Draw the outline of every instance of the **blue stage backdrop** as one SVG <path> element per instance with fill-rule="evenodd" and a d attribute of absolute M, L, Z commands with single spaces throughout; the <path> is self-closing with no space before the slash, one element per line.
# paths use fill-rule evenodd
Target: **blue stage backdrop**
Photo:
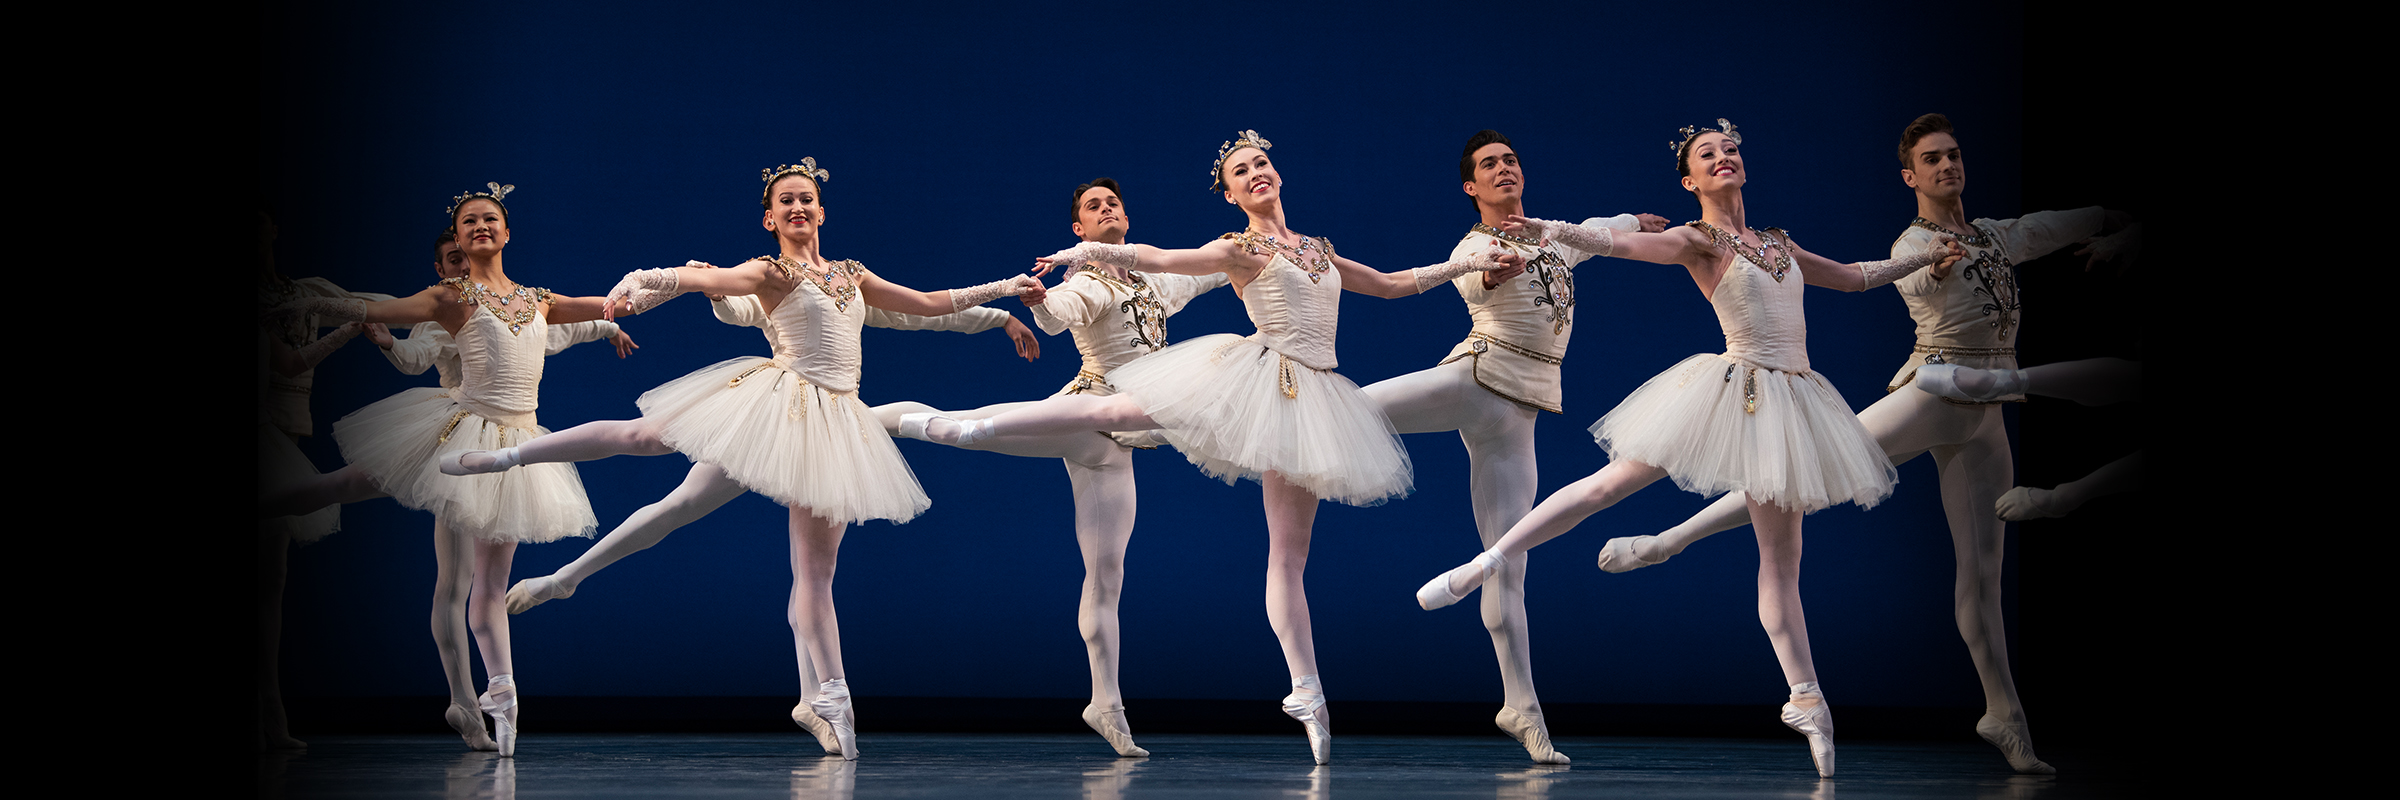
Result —
<path fill-rule="evenodd" d="M 1124 182 L 1134 241 L 1190 248 L 1245 224 L 1205 176 L 1219 143 L 1248 128 L 1274 141 L 1292 227 L 1385 270 L 1439 262 L 1476 219 L 1455 175 L 1461 144 L 1480 128 L 1505 131 L 1525 158 L 1530 213 L 1573 220 L 1632 211 L 1695 218 L 1670 162 L 1675 128 L 1729 117 L 1747 136 L 1750 220 L 1839 260 L 1881 259 L 1915 212 L 1894 154 L 1897 133 L 1919 113 L 1947 112 L 1972 158 L 1970 215 L 2019 215 L 2022 8 L 2012 3 L 1861 3 L 1833 13 L 1798 4 L 1372 3 L 1284 8 L 1217 3 L 1172 10 L 1081 5 L 643 4 L 285 4 L 267 14 L 261 183 L 280 224 L 283 271 L 401 295 L 432 282 L 431 242 L 451 196 L 491 181 L 513 183 L 510 276 L 569 295 L 603 294 L 626 271 L 701 259 L 728 266 L 774 248 L 758 225 L 759 169 L 812 155 L 829 170 L 825 253 L 923 290 L 992 281 L 1068 244 L 1069 189 L 1099 175 Z M 1081 697 L 1089 686 L 1074 614 L 1081 575 L 1064 472 L 1056 463 L 901 443 L 935 507 L 911 523 L 851 527 L 836 588 L 851 684 L 867 696 Z M 750 495 L 584 584 L 577 596 L 511 619 L 519 684 L 534 695 L 787 695 L 798 691 L 784 610 L 789 581 L 784 510 Z M 1592 564 L 1605 537 L 1659 532 L 1707 502 L 1662 481 L 1533 554 L 1530 607 L 1540 691 L 1549 702 L 1772 704 L 1786 692 L 1754 609 L 1755 546 L 1747 527 L 1705 542 L 1666 567 L 1608 576 Z M 1408 436 L 1417 491 L 1382 508 L 1323 507 L 1308 577 L 1324 685 L 1335 700 L 1500 700 L 1491 647 L 1472 605 L 1427 614 L 1412 602 L 1419 582 L 1474 555 L 1463 446 L 1448 434 Z M 1137 454 L 1141 499 L 1122 608 L 1127 696 L 1272 700 L 1287 691 L 1284 665 L 1260 607 L 1266 546 L 1258 487 L 1212 482 L 1170 450 Z M 1844 704 L 1979 707 L 1981 697 L 1951 616 L 1952 551 L 1930 463 L 1906 465 L 1897 495 L 1871 512 L 1843 506 L 1807 518 L 1806 600 L 1819 672 Z M 292 555 L 283 675 L 293 695 L 435 695 L 443 681 L 426 633 L 433 519 L 383 499 L 344 508 L 344 532 Z M 1600 258 L 1582 265 L 1564 412 L 1538 424 L 1543 496 L 1604 464 L 1585 427 L 1677 359 L 1723 348 L 1712 311 L 1683 269 Z M 625 323 L 643 349 L 624 362 L 594 343 L 549 360 L 539 418 L 551 428 L 633 416 L 640 392 L 716 361 L 766 350 L 758 331 L 722 325 L 692 296 Z M 1014 359 L 1004 336 L 868 330 L 863 398 L 960 408 L 1048 396 L 1076 372 L 1071 340 L 1048 336 L 1037 364 Z M 1458 294 L 1444 287 L 1411 299 L 1344 298 L 1339 371 L 1362 385 L 1434 365 L 1469 328 Z M 1810 290 L 1811 359 L 1857 409 L 1881 396 L 1913 339 L 1898 295 Z M 342 463 L 328 436 L 333 419 L 432 376 L 401 377 L 366 345 L 352 345 L 319 368 L 310 454 L 327 470 Z M 689 462 L 670 457 L 612 459 L 579 467 L 604 530 L 677 485 Z M 1251 329 L 1233 293 L 1216 291 L 1170 321 L 1176 338 Z M 519 549 L 515 577 L 548 573 L 590 546 L 582 539 Z"/>

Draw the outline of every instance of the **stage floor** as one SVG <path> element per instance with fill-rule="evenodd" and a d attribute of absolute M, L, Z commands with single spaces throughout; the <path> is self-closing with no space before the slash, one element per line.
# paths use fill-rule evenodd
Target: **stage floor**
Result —
<path fill-rule="evenodd" d="M 1803 740 L 1567 737 L 1557 746 L 1576 760 L 1570 768 L 1533 765 L 1514 742 L 1502 737 L 1339 736 L 1332 766 L 1315 767 L 1297 727 L 1290 736 L 1163 734 L 1138 739 L 1154 755 L 1143 759 L 1116 759 L 1096 736 L 891 733 L 862 736 L 860 761 L 823 757 L 806 734 L 555 734 L 524 737 L 514 760 L 465 750 L 454 736 L 317 736 L 303 753 L 259 757 L 259 796 L 299 798 L 732 798 L 1089 798 L 1093 800 L 1164 798 L 1683 798 L 1713 797 L 2039 799 L 2119 796 L 2138 793 L 2123 771 L 2095 770 L 2067 754 L 2049 754 L 2062 776 L 2015 776 L 1993 749 L 1979 744 L 1871 742 L 1841 743 L 1838 780 L 1817 780 Z"/>

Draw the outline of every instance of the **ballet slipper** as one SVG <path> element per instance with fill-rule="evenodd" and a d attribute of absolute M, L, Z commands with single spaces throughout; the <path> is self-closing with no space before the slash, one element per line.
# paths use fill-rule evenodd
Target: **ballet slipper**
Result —
<path fill-rule="evenodd" d="M 900 436 L 953 446 L 970 446 L 991 437 L 991 421 L 987 419 L 962 421 L 941 413 L 914 413 L 902 415 L 899 425 Z M 947 422 L 949 426 L 936 428 L 936 421 Z"/>
<path fill-rule="evenodd" d="M 1833 778 L 1835 773 L 1835 751 L 1833 741 L 1834 732 L 1829 706 L 1812 682 L 1798 685 L 1781 711 L 1781 719 L 1789 727 L 1803 734 L 1807 739 L 1816 768 L 1822 778 Z"/>
<path fill-rule="evenodd" d="M 1102 709 L 1098 704 L 1090 704 L 1082 711 L 1082 719 L 1111 745 L 1121 757 L 1138 758 L 1147 757 L 1151 753 L 1133 742 L 1125 717 L 1125 712 L 1121 706 L 1113 709 Z"/>
<path fill-rule="evenodd" d="M 836 747 L 828 752 L 837 752 L 846 760 L 856 760 L 858 756 L 855 740 L 855 724 L 850 693 L 845 679 L 837 678 L 825 681 L 821 686 L 819 696 L 808 702 L 815 714 L 828 724 L 836 741 Z"/>
<path fill-rule="evenodd" d="M 1528 714 L 1511 707 L 1504 707 L 1495 718 L 1495 724 L 1523 745 L 1535 763 L 1563 765 L 1571 763 L 1570 757 L 1555 751 L 1550 741 L 1545 721 L 1540 713 Z"/>
<path fill-rule="evenodd" d="M 514 585 L 506 595 L 506 604 L 509 615 L 521 614 L 531 608 L 552 600 L 565 599 L 574 595 L 575 587 L 560 581 L 553 574 L 524 580 Z"/>
<path fill-rule="evenodd" d="M 518 465 L 518 448 L 511 447 L 489 451 L 475 450 L 457 451 L 438 459 L 439 470 L 445 475 L 462 476 L 502 472 Z M 467 465 L 465 458 L 471 455 L 483 455 L 491 460 L 479 465 Z"/>
<path fill-rule="evenodd" d="M 1330 729 L 1321 712 L 1326 702 L 1316 675 L 1310 675 L 1294 680 L 1294 691 L 1282 701 L 1283 712 L 1304 724 L 1314 760 L 1319 765 L 1328 764 L 1330 755 Z"/>
<path fill-rule="evenodd" d="M 502 757 L 513 757 L 517 735 L 518 705 L 513 676 L 501 675 L 491 677 L 485 693 L 478 698 L 478 704 L 484 712 L 492 717 L 497 741 L 497 749 Z"/>
<path fill-rule="evenodd" d="M 1612 573 L 1622 573 L 1648 566 L 1657 565 L 1669 559 L 1666 555 L 1653 560 L 1646 560 L 1641 557 L 1636 546 L 1638 540 L 1651 540 L 1655 542 L 1659 537 L 1651 535 L 1630 537 L 1619 537 L 1608 540 L 1597 559 L 1599 569 Z"/>
<path fill-rule="evenodd" d="M 2047 507 L 2044 501 L 2055 498 L 2055 491 L 2019 486 L 2011 489 L 1999 498 L 1995 505 L 1997 516 L 2000 520 L 2013 522 L 2042 518 L 2063 517 L 2068 512 Z"/>
<path fill-rule="evenodd" d="M 2004 756 L 2016 771 L 2023 774 L 2056 774 L 2056 769 L 2036 757 L 2030 744 L 2026 723 L 2005 723 L 1991 714 L 1985 714 L 1974 728 L 1979 736 L 2000 750 Z"/>
<path fill-rule="evenodd" d="M 445 722 L 460 734 L 469 748 L 476 751 L 494 751 L 499 749 L 499 745 L 492 740 L 483 726 L 479 715 L 463 705 L 454 702 L 445 710 Z"/>
<path fill-rule="evenodd" d="M 1456 603 L 1464 598 L 1464 594 L 1452 592 L 1451 587 L 1451 575 L 1470 567 L 1480 568 L 1480 575 L 1475 584 L 1467 589 L 1467 593 L 1471 593 L 1500 568 L 1503 562 L 1500 557 L 1489 551 L 1479 554 L 1467 564 L 1443 573 L 1422 586 L 1417 593 L 1419 604 L 1425 610 L 1436 610 Z"/>
<path fill-rule="evenodd" d="M 926 429 L 929 422 L 938 417 L 947 419 L 947 417 L 937 412 L 927 413 L 907 413 L 900 417 L 897 428 L 897 435 L 903 438 L 931 441 L 926 434 Z"/>
<path fill-rule="evenodd" d="M 809 701 L 804 700 L 794 706 L 791 712 L 792 719 L 815 737 L 826 754 L 840 756 L 843 752 L 841 742 L 835 735 L 833 726 L 817 714 Z"/>
<path fill-rule="evenodd" d="M 2021 370 L 2006 369 L 1978 370 L 1951 364 L 1933 364 L 1918 367 L 1913 384 L 1922 390 L 1948 399 L 1973 402 L 1992 402 L 2004 397 L 2023 393 L 2023 374 Z M 1971 373 L 1980 373 L 1976 377 L 1988 377 L 1988 383 L 1973 391 L 1961 385 L 1959 377 Z"/>

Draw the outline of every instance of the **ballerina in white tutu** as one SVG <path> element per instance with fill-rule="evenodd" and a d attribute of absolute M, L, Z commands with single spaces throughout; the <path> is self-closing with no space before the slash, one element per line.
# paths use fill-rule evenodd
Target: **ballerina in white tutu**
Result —
<path fill-rule="evenodd" d="M 1956 554 L 1955 617 L 1985 693 L 1987 713 L 1975 727 L 2020 773 L 2047 774 L 2056 771 L 2035 756 L 2009 660 L 2000 595 L 2008 504 L 2027 495 L 2023 487 L 2011 490 L 2013 465 L 2000 403 L 2022 397 L 2012 390 L 1950 401 L 1907 388 L 1947 382 L 1951 370 L 1966 367 L 2014 367 L 2019 305 L 2015 262 L 2033 260 L 2084 239 L 2093 243 L 2079 254 L 2108 261 L 2134 237 L 2128 215 L 2095 207 L 2034 213 L 2014 220 L 1969 219 L 1963 212 L 1964 157 L 1949 120 L 1941 114 L 1926 114 L 1905 127 L 1898 148 L 1902 179 L 1915 193 L 1918 216 L 1891 246 L 1895 258 L 1941 249 L 1938 237 L 1954 237 L 1969 254 L 1955 279 L 1936 269 L 1905 277 L 1894 284 L 1916 325 L 1916 344 L 1882 397 L 1858 414 L 1861 422 L 1896 466 L 1930 452 L 1936 468 Z M 1601 569 L 1617 573 L 1661 563 L 1701 539 L 1750 521 L 1741 492 L 1724 495 L 1692 518 L 1660 534 L 1610 539 L 1599 557 Z M 2101 240 L 2088 238 L 2123 228 L 2128 230 Z M 1998 518 L 1989 512 L 1997 501 L 2004 510 Z"/>
<path fill-rule="evenodd" d="M 852 712 L 831 592 L 839 545 L 847 524 L 874 519 L 907 522 L 931 504 L 888 436 L 856 394 L 861 374 L 860 332 L 869 306 L 922 315 L 947 314 L 1011 294 L 1035 302 L 1044 294 L 1038 281 L 1023 275 L 970 288 L 925 293 L 890 283 L 854 261 L 832 261 L 821 255 L 822 181 L 829 176 L 812 159 L 764 171 L 762 226 L 777 238 L 780 252 L 730 268 L 686 267 L 643 270 L 628 274 L 609 295 L 606 315 L 644 312 L 684 292 L 758 296 L 773 325 L 775 356 L 729 359 L 656 388 L 639 397 L 640 419 L 589 423 L 513 447 L 457 454 L 441 467 L 452 474 L 480 474 L 621 455 L 685 454 L 697 464 L 669 498 L 637 512 L 607 538 L 656 541 L 650 531 L 680 528 L 747 489 L 788 507 L 794 581 L 789 608 L 803 684 L 817 691 L 793 717 L 846 759 L 857 758 Z M 511 592 L 515 610 L 571 594 L 573 586 L 538 577 Z"/>
<path fill-rule="evenodd" d="M 1720 119 L 1718 130 L 1685 129 L 1675 148 L 1683 185 L 1700 200 L 1703 220 L 1658 234 L 1627 233 L 1513 216 L 1512 227 L 1598 255 L 1684 266 L 1716 309 L 1726 337 L 1726 353 L 1695 355 L 1643 385 L 1591 428 L 1611 463 L 1547 498 L 1485 553 L 1429 582 L 1417 594 L 1428 610 L 1456 603 L 1507 562 L 1656 480 L 1672 476 L 1679 487 L 1706 495 L 1746 490 L 1760 546 L 1759 609 L 1792 694 L 1783 711 L 1784 722 L 1807 736 L 1820 775 L 1831 778 L 1834 768 L 1830 715 L 1817 684 L 1797 588 L 1801 515 L 1844 501 L 1871 506 L 1890 493 L 1896 472 L 1830 383 L 1808 368 L 1802 302 L 1803 282 L 1852 292 L 1878 286 L 1938 262 L 1945 266 L 1962 252 L 1945 240 L 1937 251 L 1891 261 L 1842 264 L 1802 250 L 1778 229 L 1748 229 L 1742 191 L 1747 175 L 1734 126 Z"/>
<path fill-rule="evenodd" d="M 1390 298 L 1416 294 L 1467 272 L 1522 265 L 1521 257 L 1506 252 L 1388 274 L 1336 255 L 1327 239 L 1305 237 L 1289 229 L 1281 201 L 1281 178 L 1266 153 L 1270 143 L 1245 130 L 1239 139 L 1222 145 L 1213 171 L 1217 189 L 1249 218 L 1247 229 L 1189 251 L 1088 241 L 1037 262 L 1067 268 L 1097 263 L 1116 276 L 1129 271 L 1228 276 L 1259 331 L 1251 336 L 1212 335 L 1174 345 L 1114 370 L 1107 377 L 1116 395 L 1065 394 L 990 418 L 960 421 L 929 414 L 903 417 L 903 434 L 963 445 L 1101 431 L 1165 430 L 1164 438 L 1206 473 L 1230 483 L 1246 477 L 1262 484 L 1270 543 L 1266 604 L 1294 685 L 1283 709 L 1305 725 L 1318 764 L 1329 760 L 1330 731 L 1302 579 L 1318 499 L 1370 506 L 1411 490 L 1411 464 L 1388 419 L 1356 384 L 1334 372 L 1339 293 L 1344 289 Z"/>
<path fill-rule="evenodd" d="M 535 418 L 549 325 L 601 318 L 604 299 L 568 297 L 514 282 L 503 272 L 503 250 L 510 237 L 503 197 L 515 187 L 492 184 L 490 190 L 456 197 L 451 211 L 454 229 L 467 261 L 466 276 L 449 279 L 410 297 L 373 303 L 318 298 L 285 306 L 324 317 L 390 324 L 437 323 L 454 338 L 460 361 L 461 379 L 455 388 L 412 388 L 337 420 L 334 431 L 348 466 L 313 481 L 262 496 L 261 515 L 287 513 L 384 496 L 435 515 L 437 523 L 437 596 L 434 635 L 444 648 L 453 697 L 446 718 L 471 746 L 513 756 L 518 712 L 507 623 L 502 601 L 516 544 L 592 534 L 597 524 L 579 478 L 571 465 L 551 465 L 521 473 L 462 480 L 439 473 L 436 461 L 470 449 L 498 447 L 547 434 Z M 444 636 L 455 630 L 459 585 L 467 585 L 464 612 L 489 676 L 487 692 L 475 697 L 465 667 L 446 658 L 460 651 Z M 487 739 L 475 705 L 493 717 L 498 742 Z"/>
<path fill-rule="evenodd" d="M 1123 757 L 1147 757 L 1148 751 L 1133 742 L 1118 681 L 1119 645 L 1118 605 L 1124 574 L 1124 561 L 1136 514 L 1136 490 L 1131 449 L 1158 447 L 1155 431 L 1101 435 L 1085 429 L 1044 437 L 1017 437 L 965 446 L 1018 456 L 1061 459 L 1069 476 L 1075 508 L 1075 531 L 1086 569 L 1078 615 L 1087 650 L 1093 694 L 1081 717 Z M 1056 394 L 1106 396 L 1117 393 L 1109 378 L 1116 369 L 1167 346 L 1166 320 L 1194 298 L 1228 283 L 1225 274 L 1201 276 L 1132 272 L 1120 279 L 1092 265 L 1073 270 L 1032 309 L 1038 324 L 1048 333 L 1070 332 L 1083 359 L 1078 375 Z M 1071 230 L 1084 241 L 1122 245 L 1130 223 L 1118 183 L 1107 177 L 1076 187 L 1071 204 Z M 1003 403 L 965 411 L 941 412 L 921 403 L 905 402 L 877 406 L 874 412 L 895 432 L 902 415 L 932 413 L 955 419 L 983 419 L 1032 404 L 1028 402 Z M 910 426 L 903 434 L 923 435 L 921 426 Z"/>

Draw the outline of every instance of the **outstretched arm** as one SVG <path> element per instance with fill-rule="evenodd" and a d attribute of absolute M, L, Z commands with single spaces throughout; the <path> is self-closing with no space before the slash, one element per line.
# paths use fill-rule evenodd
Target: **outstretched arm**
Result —
<path fill-rule="evenodd" d="M 882 279 L 871 271 L 862 269 L 858 276 L 861 293 L 869 306 L 890 311 L 927 316 L 946 315 L 1014 294 L 1028 304 L 1040 303 L 1046 290 L 1038 280 L 1026 275 L 1015 275 L 999 281 L 958 289 L 922 292 Z"/>
<path fill-rule="evenodd" d="M 1936 279 L 1946 277 L 1951 266 L 1965 254 L 1963 248 L 1947 235 L 1936 235 L 1933 249 L 1924 253 L 1883 261 L 1870 261 L 1845 264 L 1811 253 L 1786 239 L 1806 283 L 1817 286 L 1852 292 L 1879 287 L 1921 269 L 1933 266 Z"/>
<path fill-rule="evenodd" d="M 1147 272 L 1198 276 L 1225 273 L 1241 284 L 1255 276 L 1258 266 L 1242 258 L 1240 248 L 1232 240 L 1218 239 L 1198 248 L 1170 250 L 1146 245 L 1119 245 L 1085 242 L 1052 255 L 1036 259 L 1036 275 L 1046 274 L 1053 267 L 1070 267 L 1087 263 L 1103 267 L 1115 278 L 1123 280 L 1126 272 L 1136 269 Z"/>
<path fill-rule="evenodd" d="M 348 321 L 333 331 L 299 348 L 292 348 L 276 339 L 271 352 L 275 371 L 285 377 L 294 377 L 311 369 L 328 355 L 362 331 L 362 323 Z"/>
<path fill-rule="evenodd" d="M 1340 271 L 1343 289 L 1388 299 L 1414 295 L 1470 272 L 1521 268 L 1525 262 L 1521 255 L 1494 248 L 1462 260 L 1391 272 L 1381 272 L 1337 254 L 1332 258 L 1336 267 Z"/>
<path fill-rule="evenodd" d="M 408 325 L 437 320 L 444 299 L 452 295 L 449 290 L 435 286 L 405 298 L 370 302 L 354 298 L 313 297 L 295 300 L 269 310 L 267 316 L 274 317 L 298 314 L 312 314 L 327 322 L 369 322 Z"/>
<path fill-rule="evenodd" d="M 599 313 L 589 317 L 552 318 L 553 321 L 578 321 L 591 318 L 612 319 L 616 313 L 640 314 L 684 292 L 700 292 L 713 295 L 748 295 L 780 282 L 781 275 L 762 259 L 755 259 L 732 268 L 680 267 L 640 270 L 628 273 L 598 306 Z"/>

